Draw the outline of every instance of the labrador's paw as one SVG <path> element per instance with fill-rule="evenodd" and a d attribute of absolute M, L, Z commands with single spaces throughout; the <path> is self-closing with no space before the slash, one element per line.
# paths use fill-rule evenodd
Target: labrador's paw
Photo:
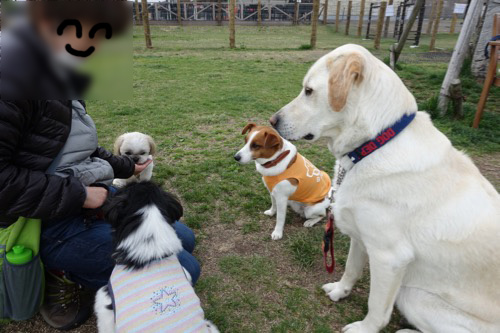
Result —
<path fill-rule="evenodd" d="M 277 240 L 281 239 L 283 235 L 283 231 L 274 230 L 271 236 L 273 240 Z"/>
<path fill-rule="evenodd" d="M 336 282 L 334 283 L 329 283 L 322 286 L 322 288 L 332 301 L 336 302 L 343 298 L 347 297 L 350 293 L 352 289 L 345 286 L 343 286 L 340 282 Z"/>
<path fill-rule="evenodd" d="M 379 331 L 371 329 L 370 329 L 365 325 L 364 321 L 358 321 L 345 326 L 342 330 L 342 333 L 376 333 Z"/>
<path fill-rule="evenodd" d="M 275 215 L 276 214 L 276 210 L 268 209 L 270 210 L 267 210 L 263 213 L 266 215 L 271 217 Z"/>

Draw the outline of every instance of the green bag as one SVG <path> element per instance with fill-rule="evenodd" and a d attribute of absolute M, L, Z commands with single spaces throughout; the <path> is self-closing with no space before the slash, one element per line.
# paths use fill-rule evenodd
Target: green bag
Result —
<path fill-rule="evenodd" d="M 39 257 L 41 226 L 41 220 L 20 217 L 15 223 L 6 228 L 0 230 L 0 319 L 26 320 L 34 316 L 38 311 L 43 301 L 44 273 L 43 266 Z M 33 251 L 33 256 L 30 261 L 22 264 L 13 264 L 6 260 L 6 254 L 16 245 L 21 245 Z"/>

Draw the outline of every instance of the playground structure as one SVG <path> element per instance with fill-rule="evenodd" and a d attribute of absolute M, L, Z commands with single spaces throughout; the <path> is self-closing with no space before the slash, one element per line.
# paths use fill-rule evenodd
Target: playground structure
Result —
<path fill-rule="evenodd" d="M 397 12 L 395 20 L 394 32 L 393 37 L 399 41 L 402 35 L 404 28 L 405 24 L 409 16 L 409 11 L 413 10 L 414 4 L 407 0 L 403 1 L 405 2 L 401 2 L 397 8 Z M 415 30 L 410 31 L 411 37 L 408 38 L 408 40 L 414 40 L 413 46 L 419 46 L 420 37 L 422 32 L 423 22 L 425 14 L 425 6 L 421 6 L 417 18 L 417 25 Z"/>

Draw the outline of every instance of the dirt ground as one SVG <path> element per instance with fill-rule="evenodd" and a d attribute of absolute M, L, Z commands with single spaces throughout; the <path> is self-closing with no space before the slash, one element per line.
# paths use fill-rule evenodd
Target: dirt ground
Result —
<path fill-rule="evenodd" d="M 209 244 L 203 244 L 204 270 L 215 270 L 219 268 L 214 264 L 210 264 L 216 262 L 216 258 L 227 252 L 246 253 L 248 248 L 258 248 L 259 233 L 253 235 L 250 238 L 246 237 L 246 241 L 238 241 L 238 237 L 243 237 L 235 232 L 234 238 L 228 237 L 228 229 L 223 232 L 219 229 L 226 227 L 223 225 L 213 225 L 208 228 L 204 229 L 204 233 L 211 235 L 211 238 L 217 238 L 218 240 Z M 498 190 L 500 187 L 500 153 L 494 153 L 488 155 L 472 157 L 474 161 L 482 173 Z M 42 318 L 39 315 L 31 320 L 22 322 L 13 322 L 0 328 L 0 332 L 11 333 L 55 333 L 60 331 L 51 328 L 45 324 Z M 319 280 L 325 275 L 320 264 L 319 263 L 315 274 L 311 274 L 305 271 L 301 278 L 302 283 L 311 285 L 311 289 L 314 290 L 314 283 Z M 70 332 L 79 333 L 97 333 L 96 326 L 95 317 L 91 317 L 85 324 Z M 286 284 L 287 264 L 282 267 L 278 267 L 278 271 L 286 277 L 283 280 Z M 335 279 L 340 278 L 341 272 L 337 272 Z M 296 223 L 291 228 L 301 228 Z M 259 251 L 268 251 L 261 246 Z M 286 232 L 293 232 L 291 229 Z M 363 292 L 359 289 L 358 292 Z"/>

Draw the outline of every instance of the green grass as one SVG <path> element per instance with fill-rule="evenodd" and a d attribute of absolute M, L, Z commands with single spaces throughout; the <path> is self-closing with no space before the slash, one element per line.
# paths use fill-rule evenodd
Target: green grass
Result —
<path fill-rule="evenodd" d="M 300 218 L 289 211 L 283 241 L 271 241 L 270 236 L 276 219 L 264 216 L 263 211 L 270 207 L 270 199 L 253 165 L 241 166 L 234 162 L 233 155 L 243 144 L 241 130 L 248 121 L 266 124 L 269 117 L 296 96 L 300 90 L 303 76 L 314 61 L 330 50 L 345 43 L 359 43 L 373 50 L 373 42 L 334 32 L 332 27 L 319 26 L 317 50 L 307 50 L 310 27 L 237 27 L 237 50 L 229 50 L 227 27 L 169 27 L 153 26 L 152 30 L 154 50 L 145 50 L 140 28 L 136 29 L 134 37 L 133 80 L 133 94 L 129 100 L 111 101 L 88 101 L 88 111 L 96 122 L 101 145 L 110 147 L 117 136 L 127 131 L 140 131 L 152 135 L 157 142 L 159 150 L 155 163 L 154 179 L 179 196 L 185 208 L 184 221 L 196 232 L 198 244 L 195 253 L 202 263 L 202 275 L 196 287 L 208 318 L 216 323 L 223 332 L 331 332 L 366 315 L 369 277 L 367 272 L 348 299 L 334 304 L 319 290 L 322 284 L 339 279 L 345 263 L 349 245 L 349 238 L 337 232 L 335 238 L 337 272 L 334 277 L 324 272 L 321 254 L 322 226 L 305 229 Z M 464 71 L 465 120 L 455 121 L 451 117 L 435 118 L 435 124 L 460 148 L 476 154 L 500 152 L 499 110 L 493 110 L 493 101 L 500 98 L 499 90 L 493 88 L 480 130 L 471 130 L 470 125 L 481 87 Z M 438 62 L 408 63 L 401 61 L 398 73 L 416 97 L 420 107 L 435 115 L 436 98 L 447 64 Z M 318 167 L 331 174 L 334 161 L 323 140 L 316 143 L 297 142 L 298 149 Z M 451 52 L 456 36 L 445 34 L 438 37 L 437 46 Z M 374 53 L 382 59 L 388 55 L 387 50 L 393 39 L 383 39 L 381 50 Z M 424 37 L 420 49 L 405 48 L 403 54 L 427 52 L 428 39 Z M 398 326 L 399 317 L 396 313 L 385 332 L 394 332 Z"/>
<path fill-rule="evenodd" d="M 130 101 L 89 102 L 89 111 L 97 121 L 101 142 L 109 147 L 114 138 L 122 132 L 136 130 L 151 134 L 158 141 L 159 151 L 154 177 L 180 196 L 186 209 L 184 221 L 197 232 L 199 244 L 195 253 L 202 263 L 203 273 L 197 288 L 208 317 L 226 332 L 329 332 L 353 321 L 362 319 L 367 310 L 368 273 L 362 280 L 350 299 L 334 304 L 325 297 L 319 287 L 333 278 L 323 272 L 321 253 L 322 227 L 304 229 L 300 218 L 289 212 L 284 239 L 278 242 L 271 241 L 270 236 L 275 220 L 261 214 L 270 204 L 268 194 L 253 166 L 241 166 L 233 162 L 232 155 L 244 144 L 240 131 L 249 120 L 263 125 L 273 113 L 294 98 L 301 88 L 301 81 L 308 68 L 319 56 L 346 42 L 356 42 L 371 48 L 374 41 L 366 41 L 334 33 L 331 27 L 320 27 L 318 35 L 318 50 L 307 50 L 310 27 L 241 27 L 237 26 L 237 50 L 228 49 L 227 27 L 153 27 L 153 50 L 144 50 L 139 30 L 134 39 L 134 95 Z M 447 134 L 458 147 L 477 154 L 500 151 L 499 113 L 486 112 L 481 130 L 471 130 L 470 123 L 481 87 L 466 75 L 464 81 L 466 119 L 457 122 L 448 117 L 435 119 L 436 125 Z M 447 63 L 429 62 L 418 64 L 400 62 L 398 73 L 415 95 L 421 107 L 435 115 L 436 95 L 447 67 Z M 331 173 L 334 160 L 323 142 L 317 143 L 297 142 L 299 150 L 321 168 Z M 344 267 L 349 245 L 348 237 L 336 233 L 336 254 L 339 271 Z M 456 36 L 441 35 L 437 45 L 451 51 Z M 381 50 L 375 53 L 382 58 L 388 55 L 386 51 L 393 40 L 384 38 Z M 399 317 L 395 315 L 386 332 L 395 331 Z M 407 47 L 404 52 L 426 52 L 428 47 L 411 50 Z M 495 91 L 490 100 L 500 95 Z"/>
<path fill-rule="evenodd" d="M 362 319 L 367 310 L 368 273 L 350 298 L 337 304 L 331 303 L 318 288 L 333 278 L 323 272 L 320 246 L 323 228 L 303 229 L 301 220 L 292 213 L 288 213 L 284 239 L 276 243 L 269 239 L 275 221 L 261 214 L 270 204 L 269 196 L 253 166 L 241 166 L 234 163 L 232 156 L 244 142 L 239 130 L 249 121 L 265 124 L 270 115 L 294 98 L 301 88 L 301 81 L 308 68 L 319 56 L 344 43 L 353 42 L 372 48 L 373 42 L 333 33 L 332 27 L 320 27 L 318 35 L 318 50 L 308 50 L 309 27 L 243 27 L 237 26 L 237 50 L 228 49 L 227 28 L 211 27 L 153 27 L 153 50 L 143 50 L 141 34 L 137 34 L 134 40 L 134 100 L 110 103 L 94 102 L 88 108 L 97 120 L 102 142 L 109 145 L 114 137 L 124 131 L 137 130 L 149 133 L 157 139 L 160 149 L 155 177 L 180 194 L 186 208 L 185 220 L 199 235 L 197 255 L 203 263 L 203 274 L 197 288 L 208 316 L 225 332 L 329 332 L 353 321 Z M 437 126 L 446 133 L 458 147 L 477 154 L 500 151 L 499 113 L 486 112 L 481 130 L 473 130 L 469 127 L 481 87 L 468 76 L 464 81 L 466 119 L 456 122 L 448 117 L 436 119 Z M 415 64 L 401 62 L 398 73 L 415 95 L 421 107 L 435 114 L 435 98 L 447 67 L 446 63 L 431 62 Z M 314 144 L 298 142 L 298 148 L 319 167 L 331 173 L 334 160 L 323 142 Z M 337 263 L 340 270 L 344 267 L 349 245 L 348 237 L 336 234 Z M 437 45 L 451 51 L 456 36 L 440 35 Z M 383 58 L 393 39 L 383 39 L 381 50 L 375 53 Z M 424 36 L 421 48 L 403 51 L 415 53 L 428 51 L 428 39 Z M 386 331 L 395 331 L 399 318 L 396 314 Z M 495 91 L 489 101 L 500 95 Z"/>

